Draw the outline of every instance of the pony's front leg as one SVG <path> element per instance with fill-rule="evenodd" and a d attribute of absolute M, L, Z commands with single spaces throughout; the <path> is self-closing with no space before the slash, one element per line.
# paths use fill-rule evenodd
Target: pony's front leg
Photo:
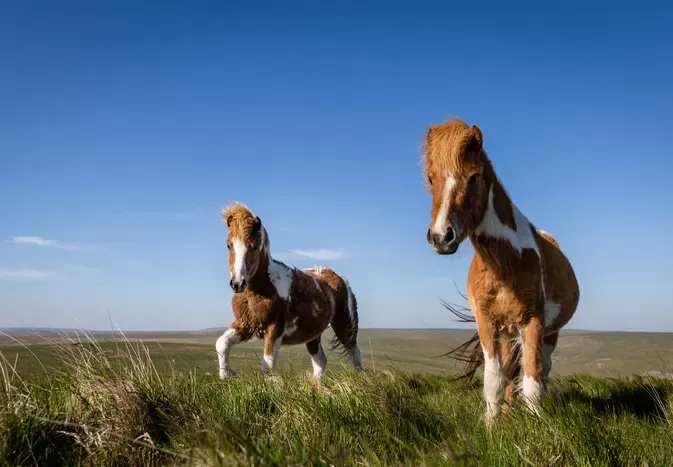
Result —
<path fill-rule="evenodd" d="M 478 320 L 478 331 L 484 357 L 484 374 L 483 393 L 486 405 L 485 418 L 486 425 L 490 426 L 500 413 L 504 395 L 505 378 L 502 357 L 497 344 L 495 330 L 492 323 Z"/>
<path fill-rule="evenodd" d="M 280 344 L 282 343 L 283 326 L 275 322 L 266 328 L 264 336 L 264 353 L 261 365 L 261 369 L 262 373 L 267 373 L 276 367 Z"/>
<path fill-rule="evenodd" d="M 527 405 L 534 413 L 538 414 L 538 408 L 542 403 L 544 395 L 543 372 L 543 326 L 542 321 L 539 317 L 535 316 L 521 329 L 521 333 L 523 341 L 523 370 L 524 374 L 522 388 L 523 396 Z"/>
<path fill-rule="evenodd" d="M 235 326 L 233 322 L 232 325 L 216 342 L 216 350 L 218 355 L 219 367 L 219 373 L 221 380 L 226 377 L 235 375 L 235 372 L 230 368 L 229 359 L 231 348 L 234 345 L 239 343 L 244 340 L 243 335 Z"/>

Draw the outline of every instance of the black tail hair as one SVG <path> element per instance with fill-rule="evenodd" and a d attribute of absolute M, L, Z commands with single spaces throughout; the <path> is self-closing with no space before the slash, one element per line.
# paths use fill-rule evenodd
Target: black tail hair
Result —
<path fill-rule="evenodd" d="M 478 333 L 476 333 L 466 341 L 443 355 L 452 358 L 457 361 L 464 363 L 462 374 L 452 380 L 467 380 L 467 383 L 471 382 L 476 372 L 484 362 L 484 358 Z M 443 306 L 458 318 L 458 322 L 465 323 L 476 323 L 476 320 L 467 307 L 461 305 L 451 304 L 441 299 L 440 300 Z M 458 290 L 458 293 L 467 301 L 467 297 Z"/>
<path fill-rule="evenodd" d="M 357 338 L 359 326 L 359 320 L 357 300 L 349 284 L 346 280 L 346 303 L 351 303 L 353 315 L 351 316 L 349 311 L 344 314 L 340 314 L 336 313 L 332 320 L 332 329 L 334 334 L 328 345 L 328 351 L 331 352 L 337 350 L 342 354 L 355 348 L 357 344 Z M 336 321 L 337 327 L 334 326 Z"/>

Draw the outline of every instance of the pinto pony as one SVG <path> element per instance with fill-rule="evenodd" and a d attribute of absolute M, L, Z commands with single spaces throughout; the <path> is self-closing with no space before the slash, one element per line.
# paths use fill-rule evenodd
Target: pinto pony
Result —
<path fill-rule="evenodd" d="M 471 362 L 484 363 L 483 395 L 486 403 L 485 420 L 489 426 L 499 414 L 504 396 L 511 402 L 513 381 L 523 369 L 522 393 L 528 407 L 535 412 L 543 401 L 552 364 L 551 357 L 557 343 L 559 331 L 574 315 L 579 299 L 579 288 L 572 266 L 551 235 L 536 228 L 513 203 L 499 180 L 483 147 L 483 134 L 476 125 L 469 126 L 458 118 L 428 128 L 424 146 L 423 166 L 432 200 L 431 221 L 426 239 L 438 254 L 449 255 L 456 252 L 461 242 L 468 238 L 475 249 L 468 275 L 467 299 L 477 327 L 477 335 L 471 340 L 481 344 Z"/>
<path fill-rule="evenodd" d="M 222 210 L 222 217 L 229 230 L 226 246 L 229 250 L 228 263 L 231 276 L 230 285 L 234 292 L 232 306 L 235 320 L 216 342 L 221 379 L 236 373 L 230 368 L 229 357 L 232 346 L 256 337 L 264 340 L 264 354 L 261 366 L 262 372 L 266 373 L 275 368 L 280 345 L 305 344 L 312 359 L 314 377 L 321 378 L 328 362 L 321 343 L 321 334 L 331 324 L 335 336 L 334 347 L 342 347 L 357 370 L 361 370 L 361 355 L 357 344 L 358 322 L 357 301 L 347 281 L 330 269 L 323 267 L 315 267 L 302 271 L 287 266 L 271 257 L 268 234 L 259 217 L 243 204 L 234 203 Z"/>

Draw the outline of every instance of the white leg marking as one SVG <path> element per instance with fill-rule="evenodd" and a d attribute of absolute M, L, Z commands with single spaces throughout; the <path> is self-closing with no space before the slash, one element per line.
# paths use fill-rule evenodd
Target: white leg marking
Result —
<path fill-rule="evenodd" d="M 548 327 L 554 323 L 556 319 L 560 314 L 561 310 L 561 304 L 551 301 L 545 301 L 545 327 Z"/>
<path fill-rule="evenodd" d="M 505 381 L 503 371 L 502 359 L 499 353 L 494 356 L 490 356 L 482 344 L 482 350 L 484 354 L 484 397 L 486 404 L 486 411 L 485 418 L 488 425 L 497 417 L 501 410 L 501 405 L 504 398 L 504 391 Z"/>
<path fill-rule="evenodd" d="M 535 380 L 531 377 L 527 375 L 524 375 L 522 387 L 524 400 L 525 400 L 528 407 L 535 413 L 539 413 L 538 408 L 542 401 L 543 395 L 543 385 Z"/>
<path fill-rule="evenodd" d="M 216 341 L 216 350 L 218 354 L 219 370 L 220 378 L 224 379 L 225 377 L 234 375 L 236 373 L 231 370 L 229 363 L 229 355 L 232 346 L 240 342 L 241 340 L 240 336 L 235 329 L 230 328 Z"/>
<path fill-rule="evenodd" d="M 444 187 L 442 203 L 432 228 L 433 233 L 443 236 L 446 234 L 446 226 L 450 210 L 452 194 L 452 192 L 456 182 L 453 176 L 449 175 L 446 179 Z"/>
<path fill-rule="evenodd" d="M 321 342 L 318 345 L 318 353 L 314 355 L 311 355 L 313 368 L 313 376 L 320 378 L 324 375 L 326 368 L 327 362 L 327 358 L 325 354 Z"/>
<path fill-rule="evenodd" d="M 275 341 L 273 351 L 273 355 L 264 354 L 262 361 L 261 368 L 262 373 L 267 373 L 270 371 L 275 369 L 277 363 L 279 350 L 282 340 L 282 336 Z"/>
<path fill-rule="evenodd" d="M 290 291 L 292 283 L 292 271 L 289 267 L 282 263 L 271 259 L 269 266 L 269 277 L 272 283 L 275 287 L 280 297 L 287 300 L 290 298 Z"/>
<path fill-rule="evenodd" d="M 239 281 L 243 278 L 246 278 L 246 268 L 245 259 L 247 248 L 245 244 L 239 239 L 233 239 L 233 245 L 235 257 L 233 269 L 230 273 L 232 277 L 235 281 Z"/>

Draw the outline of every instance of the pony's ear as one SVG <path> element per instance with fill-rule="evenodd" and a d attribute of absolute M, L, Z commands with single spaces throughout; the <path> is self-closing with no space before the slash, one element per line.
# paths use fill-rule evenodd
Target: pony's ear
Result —
<path fill-rule="evenodd" d="M 262 225 L 261 220 L 258 216 L 256 216 L 253 221 L 253 226 L 252 224 L 253 232 L 254 233 L 255 233 L 259 231 Z"/>
<path fill-rule="evenodd" d="M 467 147 L 472 150 L 478 153 L 482 150 L 483 144 L 483 135 L 481 131 L 478 126 L 472 125 L 470 129 L 470 133 L 468 137 L 468 142 Z"/>
<path fill-rule="evenodd" d="M 433 135 L 433 128 L 431 127 L 429 127 L 426 136 L 426 144 L 429 146 L 431 144 Z"/>

